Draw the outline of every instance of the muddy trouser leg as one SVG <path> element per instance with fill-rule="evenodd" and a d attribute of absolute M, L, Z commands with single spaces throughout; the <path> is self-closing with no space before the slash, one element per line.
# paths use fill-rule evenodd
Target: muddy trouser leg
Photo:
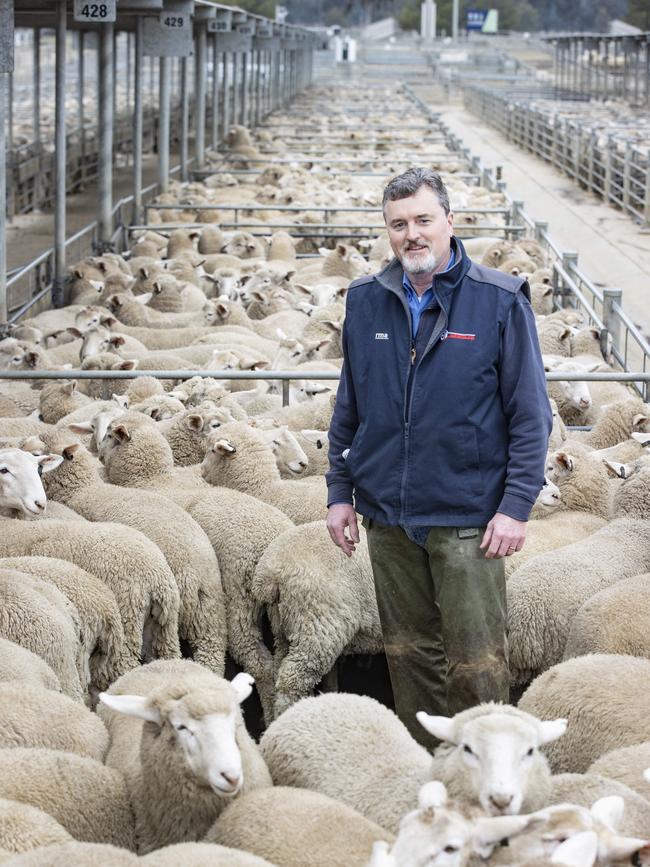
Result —
<path fill-rule="evenodd" d="M 435 589 L 435 597 L 441 613 L 443 643 L 449 664 L 447 675 L 447 702 L 450 716 L 484 701 L 509 702 L 509 680 L 504 559 L 485 559 L 483 551 L 479 547 L 484 531 L 484 527 L 473 530 L 444 527 L 435 527 L 430 530 L 426 542 L 430 571 Z"/>
<path fill-rule="evenodd" d="M 400 527 L 383 526 L 364 518 L 385 648 L 397 715 L 417 741 L 430 749 L 438 744 L 420 725 L 415 718 L 416 712 L 422 710 L 435 715 L 448 715 L 446 678 L 447 662 L 443 645 L 440 610 L 437 606 L 427 551 L 411 540 Z"/>

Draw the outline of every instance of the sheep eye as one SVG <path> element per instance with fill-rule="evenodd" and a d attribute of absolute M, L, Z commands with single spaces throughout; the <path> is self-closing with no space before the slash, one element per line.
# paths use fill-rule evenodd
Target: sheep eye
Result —
<path fill-rule="evenodd" d="M 534 747 L 532 747 L 527 751 L 526 756 L 531 757 L 533 756 L 535 751 Z"/>
<path fill-rule="evenodd" d="M 458 847 L 450 844 L 445 847 L 443 851 L 449 854 L 454 853 L 458 851 Z"/>
<path fill-rule="evenodd" d="M 475 755 L 473 751 L 468 745 L 464 745 L 463 748 L 463 750 L 466 754 L 471 755 Z"/>
<path fill-rule="evenodd" d="M 41 476 L 43 475 L 43 468 L 42 464 L 39 463 L 37 466 L 38 475 Z"/>
<path fill-rule="evenodd" d="M 6 467 L 0 467 L 0 474 L 8 474 L 9 472 L 8 468 Z M 39 467 L 40 469 L 40 466 Z"/>
<path fill-rule="evenodd" d="M 180 724 L 176 726 L 175 727 L 177 731 L 186 731 L 188 730 L 186 726 L 181 724 Z"/>

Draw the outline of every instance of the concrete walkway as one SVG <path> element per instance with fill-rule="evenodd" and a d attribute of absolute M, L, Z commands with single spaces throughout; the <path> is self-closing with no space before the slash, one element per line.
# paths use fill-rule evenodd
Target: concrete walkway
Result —
<path fill-rule="evenodd" d="M 436 110 L 440 111 L 445 122 L 462 140 L 472 153 L 479 156 L 486 167 L 502 166 L 504 179 L 511 198 L 524 201 L 526 211 L 534 220 L 549 222 L 549 234 L 564 252 L 577 252 L 579 267 L 598 287 L 615 287 L 623 290 L 623 307 L 646 334 L 650 334 L 650 234 L 646 234 L 626 215 L 579 188 L 574 182 L 541 160 L 507 141 L 499 132 L 485 125 L 460 106 L 436 104 L 426 97 L 434 95 L 431 88 L 415 88 L 421 97 Z"/>

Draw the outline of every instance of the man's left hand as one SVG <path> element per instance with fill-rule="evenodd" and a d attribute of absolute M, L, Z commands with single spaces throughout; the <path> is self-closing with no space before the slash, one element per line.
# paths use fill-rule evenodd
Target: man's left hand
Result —
<path fill-rule="evenodd" d="M 523 548 L 525 538 L 527 522 L 516 520 L 506 515 L 497 512 L 487 525 L 486 530 L 480 545 L 480 549 L 486 549 L 485 559 L 494 559 L 509 556 Z"/>

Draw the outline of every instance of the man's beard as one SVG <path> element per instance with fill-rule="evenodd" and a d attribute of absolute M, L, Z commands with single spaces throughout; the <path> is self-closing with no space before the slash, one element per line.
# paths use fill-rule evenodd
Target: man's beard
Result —
<path fill-rule="evenodd" d="M 438 263 L 438 259 L 432 251 L 428 250 L 425 256 L 421 252 L 414 255 L 407 250 L 402 253 L 402 266 L 409 274 L 415 274 L 430 273 L 434 271 Z"/>

